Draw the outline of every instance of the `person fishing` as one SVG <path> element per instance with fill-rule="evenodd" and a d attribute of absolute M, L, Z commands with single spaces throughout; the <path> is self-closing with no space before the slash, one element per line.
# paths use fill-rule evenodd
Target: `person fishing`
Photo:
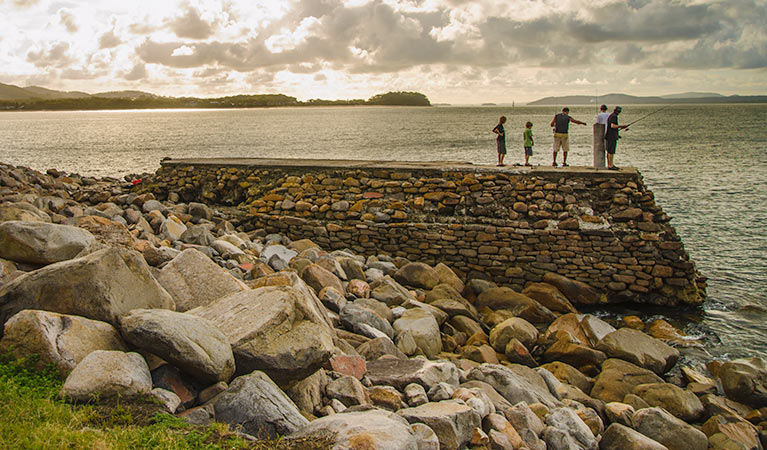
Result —
<path fill-rule="evenodd" d="M 619 168 L 613 164 L 617 145 L 617 140 L 620 139 L 619 130 L 628 128 L 627 124 L 622 126 L 618 124 L 618 116 L 623 109 L 617 105 L 607 119 L 605 139 L 605 144 L 607 155 L 607 168 L 610 170 L 619 170 Z"/>
<path fill-rule="evenodd" d="M 563 108 L 561 113 L 555 115 L 550 124 L 554 129 L 553 158 L 553 167 L 557 167 L 557 157 L 558 149 L 561 147 L 563 151 L 563 159 L 562 166 L 567 168 L 567 157 L 569 150 L 569 126 L 570 122 L 582 125 L 586 125 L 586 123 L 573 118 L 569 116 L 569 107 Z"/>

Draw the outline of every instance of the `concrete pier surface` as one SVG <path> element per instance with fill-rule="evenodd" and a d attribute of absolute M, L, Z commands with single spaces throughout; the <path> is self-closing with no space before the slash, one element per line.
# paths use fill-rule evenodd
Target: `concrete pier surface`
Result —
<path fill-rule="evenodd" d="M 175 159 L 166 158 L 161 161 L 162 167 L 188 166 L 233 167 L 242 168 L 251 167 L 297 169 L 305 168 L 332 169 L 353 169 L 419 170 L 454 171 L 493 172 L 512 174 L 529 174 L 541 176 L 556 174 L 557 175 L 571 174 L 581 176 L 587 176 L 591 174 L 602 177 L 607 176 L 621 176 L 634 177 L 639 174 L 638 169 L 631 167 L 622 167 L 617 171 L 586 166 L 553 167 L 549 165 L 535 165 L 531 167 L 511 165 L 502 166 L 477 164 L 463 161 L 406 161 L 364 160 L 308 159 L 256 158 L 209 158 Z"/>

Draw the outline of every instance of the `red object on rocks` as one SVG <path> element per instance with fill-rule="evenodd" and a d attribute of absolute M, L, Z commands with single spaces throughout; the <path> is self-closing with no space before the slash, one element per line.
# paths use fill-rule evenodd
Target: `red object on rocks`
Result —
<path fill-rule="evenodd" d="M 135 186 L 143 181 L 140 179 L 133 179 L 131 182 L 133 186 Z"/>
<path fill-rule="evenodd" d="M 360 381 L 367 372 L 365 359 L 363 358 L 355 356 L 337 355 L 330 359 L 329 363 L 332 370 L 340 373 L 354 377 Z"/>

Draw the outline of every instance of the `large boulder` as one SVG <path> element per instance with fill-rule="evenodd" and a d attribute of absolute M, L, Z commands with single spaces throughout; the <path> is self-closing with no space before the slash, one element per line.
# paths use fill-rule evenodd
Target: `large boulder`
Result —
<path fill-rule="evenodd" d="M 0 204 L 0 223 L 8 221 L 41 222 L 51 223 L 51 219 L 50 215 L 27 202 L 20 202 L 12 203 L 12 202 Z"/>
<path fill-rule="evenodd" d="M 265 374 L 259 371 L 255 371 L 249 374 L 236 378 L 225 392 L 216 397 L 213 404 L 215 411 L 216 420 L 235 426 L 240 426 L 245 433 L 261 438 L 275 438 L 293 433 L 305 427 L 309 424 L 308 420 L 302 416 L 298 409 L 286 394 Z"/>
<path fill-rule="evenodd" d="M 415 433 L 406 420 L 396 414 L 381 410 L 347 412 L 328 416 L 315 420 L 295 433 L 288 438 L 331 438 L 332 449 L 353 449 L 360 448 L 382 450 L 422 450 Z"/>
<path fill-rule="evenodd" d="M 107 248 L 81 258 L 55 263 L 17 278 L 0 288 L 0 324 L 4 324 L 11 316 L 24 309 L 37 309 L 80 316 L 117 325 L 118 317 L 134 309 L 149 308 L 175 309 L 172 298 L 159 284 L 151 274 L 148 266 L 141 255 L 133 251 L 116 248 Z"/>
<path fill-rule="evenodd" d="M 63 379 L 88 355 L 97 350 L 108 350 L 125 351 L 126 347 L 116 329 L 110 324 L 81 317 L 36 310 L 23 310 L 6 322 L 3 336 L 0 340 L 0 354 L 8 353 L 19 359 L 37 354 L 36 368 L 41 369 L 50 364 L 54 365 Z"/>
<path fill-rule="evenodd" d="M 375 338 L 385 336 L 390 339 L 394 339 L 394 331 L 390 323 L 372 309 L 358 305 L 356 302 L 348 304 L 341 310 L 340 315 L 341 324 L 348 330 L 371 338 Z"/>
<path fill-rule="evenodd" d="M 512 339 L 518 339 L 526 348 L 531 349 L 537 341 L 538 337 L 538 330 L 530 323 L 522 318 L 512 317 L 495 326 L 490 332 L 489 338 L 490 343 L 497 352 L 504 352 L 507 345 Z"/>
<path fill-rule="evenodd" d="M 331 287 L 341 292 L 345 291 L 340 279 L 330 271 L 317 264 L 311 264 L 305 268 L 301 274 L 302 279 L 317 293 L 318 293 L 327 287 Z"/>
<path fill-rule="evenodd" d="M 371 292 L 370 296 L 375 299 L 385 303 L 391 307 L 400 305 L 414 298 L 407 289 L 398 283 L 388 275 L 370 283 Z"/>
<path fill-rule="evenodd" d="M 634 424 L 634 429 L 646 436 L 671 449 L 678 450 L 707 450 L 709 442 L 707 437 L 703 432 L 675 417 L 661 408 L 657 407 L 641 409 L 635 412 L 632 420 Z"/>
<path fill-rule="evenodd" d="M 652 383 L 648 384 L 642 384 L 635 387 L 632 393 L 645 401 L 648 405 L 661 407 L 678 418 L 686 422 L 696 422 L 704 413 L 704 406 L 695 394 L 670 383 Z"/>
<path fill-rule="evenodd" d="M 431 361 L 420 359 L 407 359 L 381 358 L 367 363 L 367 376 L 373 385 L 388 385 L 393 386 L 401 390 L 411 383 L 416 383 L 422 386 L 428 391 L 432 386 L 443 382 L 457 387 L 459 380 L 459 371 L 453 363 L 442 361 Z"/>
<path fill-rule="evenodd" d="M 406 286 L 423 289 L 430 290 L 440 283 L 439 273 L 427 264 L 416 262 L 411 262 L 401 267 L 393 276 L 396 281 Z"/>
<path fill-rule="evenodd" d="M 157 279 L 174 299 L 177 311 L 183 312 L 204 305 L 233 293 L 245 291 L 248 287 L 214 262 L 203 253 L 195 249 L 187 249 L 182 252 L 162 268 L 157 274 Z"/>
<path fill-rule="evenodd" d="M 122 223 L 111 220 L 103 217 L 87 215 L 75 218 L 75 225 L 88 231 L 95 237 L 98 242 L 111 247 L 118 247 L 126 249 L 132 249 L 135 244 L 135 239 L 126 226 Z"/>
<path fill-rule="evenodd" d="M 151 353 L 174 365 L 182 371 L 203 382 L 211 384 L 221 381 L 228 382 L 234 372 L 234 360 L 231 347 L 226 337 L 212 322 L 191 314 L 159 309 L 155 310 L 134 310 L 120 319 L 120 327 L 122 334 L 128 342 L 141 349 Z"/>
<path fill-rule="evenodd" d="M 670 450 L 666 446 L 626 426 L 616 423 L 612 423 L 605 431 L 599 443 L 599 450 Z"/>
<path fill-rule="evenodd" d="M 664 380 L 651 371 L 647 370 L 625 361 L 617 359 L 608 359 L 602 365 L 602 372 L 595 378 L 593 387 L 591 391 L 591 396 L 607 403 L 612 402 L 622 402 L 627 394 L 631 394 L 636 386 L 649 383 L 662 383 Z"/>
<path fill-rule="evenodd" d="M 36 222 L 9 221 L 0 224 L 0 257 L 18 262 L 37 264 L 49 264 L 72 259 L 93 248 L 96 241 L 91 233 L 81 228 L 64 225 Z"/>
<path fill-rule="evenodd" d="M 576 313 L 577 311 L 565 295 L 554 286 L 547 283 L 531 283 L 525 287 L 521 293 L 535 300 L 552 311 L 562 313 Z"/>
<path fill-rule="evenodd" d="M 719 449 L 742 448 L 762 450 L 764 448 L 760 440 L 760 434 L 757 427 L 740 417 L 736 416 L 715 415 L 705 422 L 702 427 L 702 431 L 709 437 L 710 448 Z M 730 442 L 730 445 L 715 445 L 721 442 L 724 443 Z"/>
<path fill-rule="evenodd" d="M 137 353 L 126 353 L 119 351 L 113 351 L 97 350 L 87 355 L 75 368 L 66 379 L 59 393 L 60 397 L 74 401 L 81 402 L 116 397 L 127 398 L 149 393 L 152 388 L 152 378 L 146 362 L 142 356 Z"/>
<path fill-rule="evenodd" d="M 455 450 L 462 448 L 471 441 L 473 430 L 481 424 L 481 418 L 472 408 L 462 401 L 456 400 L 447 400 L 438 402 L 428 403 L 416 407 L 403 409 L 397 412 L 411 423 L 425 423 L 434 431 L 438 438 L 440 445 L 440 449 Z"/>
<path fill-rule="evenodd" d="M 598 447 L 598 442 L 589 428 L 573 409 L 562 407 L 553 410 L 546 418 L 546 427 L 543 433 L 543 439 L 547 444 L 549 450 L 596 450 Z"/>
<path fill-rule="evenodd" d="M 438 275 L 441 284 L 445 284 L 449 285 L 458 292 L 462 292 L 464 290 L 465 286 L 464 282 L 459 278 L 453 270 L 443 263 L 438 263 L 434 268 Z"/>
<path fill-rule="evenodd" d="M 602 351 L 612 358 L 618 358 L 628 361 L 652 371 L 659 375 L 666 373 L 675 365 L 679 358 L 679 351 L 659 340 L 651 337 L 640 331 L 629 328 L 621 328 L 605 336 L 597 345 L 597 349 Z"/>
<path fill-rule="evenodd" d="M 724 363 L 719 371 L 719 377 L 725 392 L 732 399 L 749 405 L 755 408 L 759 408 L 767 406 L 767 363 L 763 360 L 759 358 L 753 358 L 749 359 L 740 359 Z"/>
<path fill-rule="evenodd" d="M 504 366 L 492 364 L 483 364 L 474 368 L 466 374 L 466 380 L 482 381 L 490 385 L 508 401 L 513 405 L 523 401 L 529 404 L 536 403 L 542 403 L 549 407 L 559 406 L 559 402 L 550 392 L 546 383 L 537 372 L 525 366 L 519 365 Z"/>
<path fill-rule="evenodd" d="M 590 305 L 603 304 L 607 303 L 607 295 L 598 291 L 585 283 L 562 276 L 555 273 L 549 272 L 544 275 L 543 281 L 554 286 L 566 296 L 573 304 L 580 305 Z"/>
<path fill-rule="evenodd" d="M 280 385 L 305 378 L 324 365 L 332 357 L 334 331 L 317 312 L 314 301 L 296 288 L 284 286 L 268 286 L 230 295 L 219 299 L 207 305 L 192 309 L 189 313 L 211 320 L 225 335 L 232 347 L 238 373 L 248 373 L 254 370 L 263 370 Z"/>
<path fill-rule="evenodd" d="M 509 311 L 514 315 L 525 319 L 533 323 L 550 323 L 555 320 L 556 316 L 547 308 L 528 296 L 519 293 L 508 287 L 495 287 L 483 291 L 477 298 L 475 305 L 477 309 L 481 311 L 487 308 L 494 311 L 504 310 Z"/>
<path fill-rule="evenodd" d="M 436 320 L 432 314 L 423 308 L 407 309 L 393 324 L 393 328 L 396 334 L 406 333 L 410 333 L 419 349 L 429 358 L 435 358 L 442 350 L 442 344 L 439 326 Z"/>

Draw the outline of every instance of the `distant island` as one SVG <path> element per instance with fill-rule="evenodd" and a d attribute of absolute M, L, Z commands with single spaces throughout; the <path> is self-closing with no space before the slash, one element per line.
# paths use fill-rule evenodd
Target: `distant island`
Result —
<path fill-rule="evenodd" d="M 215 98 L 177 97 L 167 97 L 139 91 L 116 91 L 93 94 L 76 91 L 58 91 L 35 86 L 23 88 L 0 83 L 0 110 L 12 111 L 25 110 L 95 110 L 140 109 L 191 108 L 241 108 L 264 107 L 305 106 L 345 106 L 368 105 L 393 106 L 432 106 L 429 100 L 423 93 L 398 91 L 375 95 L 369 99 L 335 100 L 312 99 L 305 101 L 299 101 L 294 97 L 281 94 L 269 94 L 239 95 Z"/>
<path fill-rule="evenodd" d="M 686 93 L 659 96 L 650 96 L 644 97 L 615 93 L 596 96 L 576 95 L 570 96 L 546 97 L 526 104 L 530 106 L 553 106 L 606 104 L 611 105 L 642 104 L 692 104 L 715 103 L 767 103 L 767 95 L 747 96 L 734 95 L 730 96 L 725 96 L 715 93 L 705 93 L 690 92 Z"/>

